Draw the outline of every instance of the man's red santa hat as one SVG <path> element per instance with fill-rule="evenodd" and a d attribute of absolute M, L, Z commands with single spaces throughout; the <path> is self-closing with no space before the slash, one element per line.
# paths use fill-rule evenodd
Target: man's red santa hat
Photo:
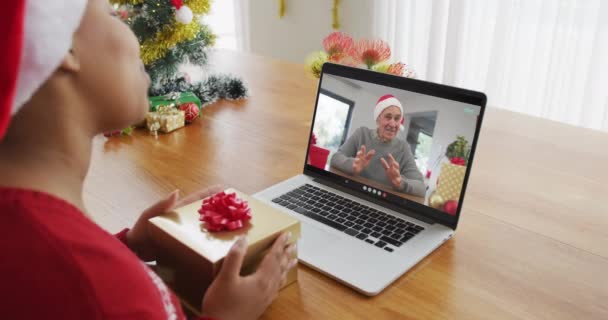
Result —
<path fill-rule="evenodd" d="M 404 122 L 403 109 L 402 105 L 399 100 L 390 94 L 383 95 L 385 96 L 380 97 L 376 104 L 374 108 L 374 121 L 376 121 L 381 113 L 388 107 L 395 106 L 399 108 L 401 112 L 400 130 L 404 130 Z"/>
<path fill-rule="evenodd" d="M 0 12 L 0 27 L 1 33 L 4 37 L 4 48 L 0 62 L 0 141 L 4 136 L 11 117 L 23 106 L 59 66 L 71 47 L 74 33 L 78 27 L 87 4 L 87 0 L 11 0 L 4 3 Z"/>

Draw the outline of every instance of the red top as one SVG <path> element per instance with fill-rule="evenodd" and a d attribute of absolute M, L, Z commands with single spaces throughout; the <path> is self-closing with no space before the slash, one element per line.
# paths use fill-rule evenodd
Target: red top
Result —
<path fill-rule="evenodd" d="M 27 190 L 0 187 L 0 270 L 1 280 L 0 313 L 4 319 L 184 319 L 185 317 L 178 301 L 162 281 L 121 242 L 89 220 L 82 212 L 67 202 L 45 193 Z"/>
<path fill-rule="evenodd" d="M 2 52 L 0 62 L 0 141 L 1 141 L 7 129 L 11 115 L 19 71 L 23 44 L 25 1 L 9 1 L 3 3 L 0 12 L 0 30 L 2 30 L 4 50 Z"/>

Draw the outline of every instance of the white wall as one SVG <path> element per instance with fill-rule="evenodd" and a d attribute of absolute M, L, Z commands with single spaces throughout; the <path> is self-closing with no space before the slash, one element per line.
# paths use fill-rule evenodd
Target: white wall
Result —
<path fill-rule="evenodd" d="M 433 143 L 428 167 L 433 171 L 429 184 L 433 190 L 440 167 L 432 168 L 438 156 L 445 154 L 446 147 L 455 140 L 458 135 L 465 136 L 470 144 L 473 140 L 479 107 L 463 103 L 407 91 L 390 88 L 355 80 L 348 80 L 361 88 L 356 88 L 346 84 L 337 77 L 325 75 L 322 84 L 322 88 L 354 101 L 355 104 L 348 136 L 359 127 L 364 126 L 375 129 L 376 124 L 373 118 L 373 108 L 379 97 L 385 94 L 393 94 L 403 104 L 406 121 L 406 127 L 409 126 L 408 119 L 408 114 L 421 112 L 436 111 L 437 117 L 433 134 Z M 398 137 L 406 142 L 407 128 Z M 475 113 L 465 113 L 464 108 L 473 108 Z"/>
<path fill-rule="evenodd" d="M 283 18 L 279 18 L 279 0 L 247 0 L 248 4 L 249 45 L 252 52 L 263 55 L 299 63 L 303 63 L 307 55 L 312 52 L 322 50 L 322 39 L 332 32 L 332 12 L 333 0 L 286 0 L 286 12 Z M 348 33 L 356 38 L 364 37 L 368 38 L 372 36 L 373 1 L 365 0 L 349 0 L 340 2 L 339 13 L 341 26 L 340 30 Z"/>

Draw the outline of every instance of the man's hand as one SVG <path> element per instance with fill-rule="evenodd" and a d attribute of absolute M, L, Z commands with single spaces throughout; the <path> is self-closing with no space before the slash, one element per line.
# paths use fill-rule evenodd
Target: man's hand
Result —
<path fill-rule="evenodd" d="M 398 189 L 401 185 L 401 176 L 399 164 L 390 153 L 388 156 L 388 162 L 383 158 L 380 159 L 383 167 L 385 171 L 387 177 L 393 186 Z"/>
<path fill-rule="evenodd" d="M 359 175 L 369 164 L 371 160 L 375 153 L 373 149 L 366 153 L 366 149 L 365 145 L 362 145 L 360 149 L 356 154 L 355 158 L 353 162 L 353 174 L 355 175 Z"/>

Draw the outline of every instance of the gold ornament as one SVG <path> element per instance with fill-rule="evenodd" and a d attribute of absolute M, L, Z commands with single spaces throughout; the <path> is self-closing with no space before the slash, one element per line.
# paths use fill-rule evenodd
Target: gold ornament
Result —
<path fill-rule="evenodd" d="M 445 201 L 442 196 L 435 191 L 434 191 L 429 198 L 429 206 L 436 209 L 441 209 L 445 203 Z"/>

